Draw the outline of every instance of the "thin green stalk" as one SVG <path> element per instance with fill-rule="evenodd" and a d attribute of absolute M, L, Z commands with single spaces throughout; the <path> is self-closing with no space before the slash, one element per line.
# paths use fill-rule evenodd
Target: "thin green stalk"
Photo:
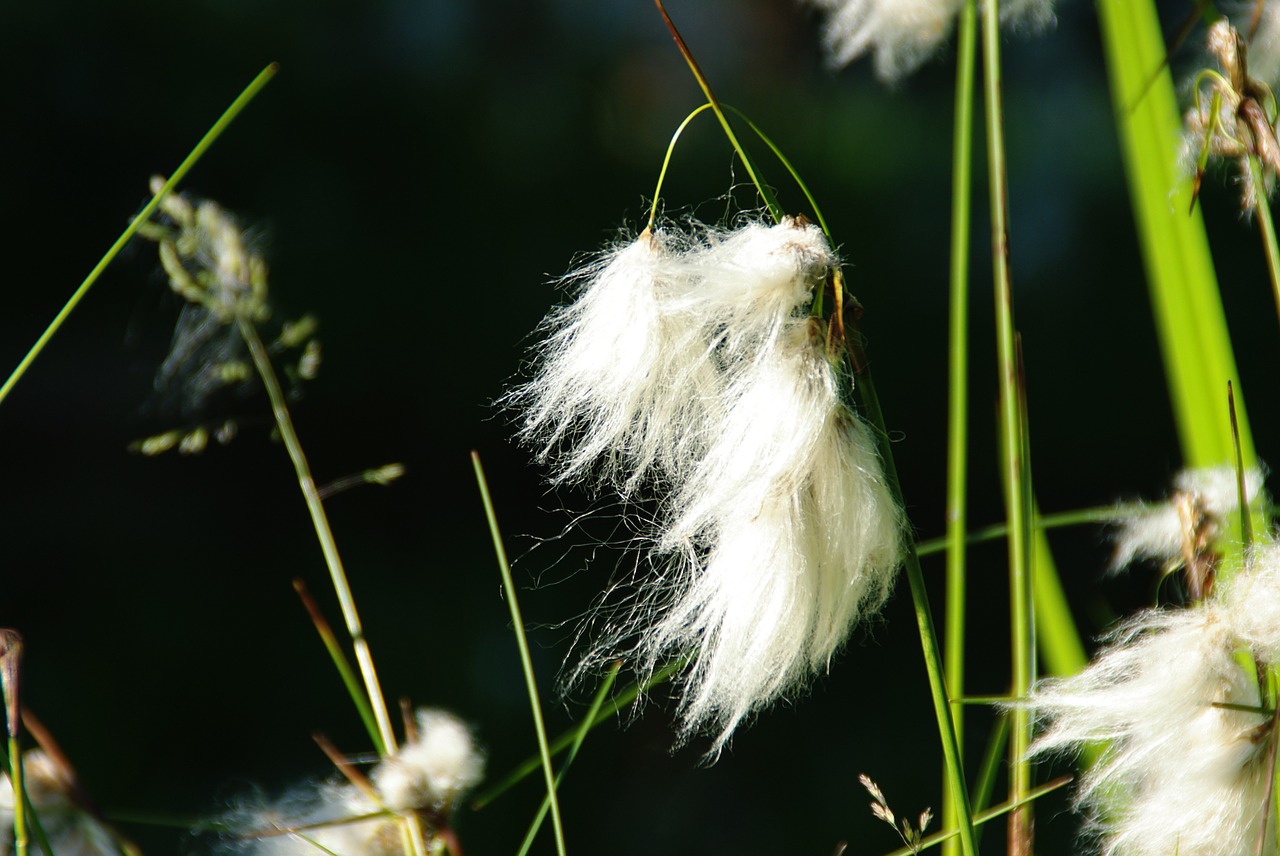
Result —
<path fill-rule="evenodd" d="M 950 253 L 950 335 L 946 529 L 947 550 L 944 658 L 947 686 L 953 698 L 965 694 L 966 582 L 967 473 L 968 371 L 970 198 L 972 178 L 973 95 L 976 63 L 976 0 L 967 0 L 960 16 L 957 40 L 957 66 L 953 144 L 952 218 Z M 945 829 L 958 826 L 958 808 L 952 791 L 944 788 L 941 820 Z M 950 709 L 958 746 L 963 759 L 964 706 L 953 701 Z M 952 838 L 943 845 L 944 856 L 957 856 L 960 842 Z"/>
<path fill-rule="evenodd" d="M 146 223 L 164 198 L 186 175 L 238 115 L 278 71 L 278 65 L 272 62 L 258 74 L 207 132 L 177 168 L 163 186 L 131 222 L 94 267 L 0 388 L 0 403 L 4 400 L 110 263 L 133 236 L 141 225 Z"/>
<path fill-rule="evenodd" d="M 679 659 L 654 673 L 647 681 L 634 683 L 609 700 L 598 713 L 575 724 L 549 743 L 549 750 L 553 757 L 573 744 L 582 728 L 593 729 L 605 721 L 613 717 L 637 698 L 640 694 L 663 682 L 684 668 L 687 664 L 683 659 Z M 481 809 L 541 766 L 541 756 L 535 754 L 517 766 L 507 776 L 475 798 L 471 804 L 473 810 Z"/>
<path fill-rule="evenodd" d="M 1072 781 L 1070 776 L 1064 776 L 1031 790 L 1020 799 L 1008 801 L 984 811 L 978 812 L 974 817 L 974 824 L 981 826 L 992 820 L 1033 802 L 1037 799 L 1063 787 Z M 961 834 L 962 830 L 956 829 L 949 829 L 924 838 L 916 848 L 906 847 L 890 852 L 887 856 L 911 856 L 944 842 Z"/>
<path fill-rule="evenodd" d="M 1256 190 L 1257 201 L 1255 214 L 1264 248 L 1270 280 L 1277 309 L 1278 316 L 1280 316 L 1280 247 L 1277 243 L 1276 232 L 1260 164 L 1256 156 L 1250 155 L 1248 161 L 1253 186 Z"/>
<path fill-rule="evenodd" d="M 723 110 L 719 101 L 712 91 L 698 64 L 665 9 L 662 0 L 653 0 L 679 49 L 703 93 L 718 119 L 727 138 L 741 160 L 751 180 L 757 189 L 775 221 L 780 221 L 783 212 L 773 192 L 764 181 L 753 160 L 738 139 Z"/>
<path fill-rule="evenodd" d="M 978 851 L 962 758 L 960 753 L 940 651 L 923 575 L 916 550 L 909 548 L 906 555 L 905 568 L 913 602 L 934 711 L 943 752 L 948 787 L 955 800 L 958 818 L 957 830 L 960 838 L 963 856 L 977 856 Z M 903 505 L 903 496 L 884 419 L 867 360 L 856 341 L 856 336 L 846 340 L 854 354 L 854 365 L 863 367 L 857 377 L 857 385 L 868 421 L 874 426 L 888 486 L 896 502 Z"/>
<path fill-rule="evenodd" d="M 303 580 L 296 578 L 293 585 L 312 621 L 341 678 L 349 696 L 355 705 L 368 733 L 373 737 L 376 744 L 379 733 L 377 719 L 361 686 L 360 681 L 342 649 L 329 623 L 310 594 Z"/>
<path fill-rule="evenodd" d="M 621 662 L 617 662 L 610 670 L 596 695 L 585 719 L 574 735 L 572 744 L 562 766 L 555 776 L 555 791 L 557 792 L 568 769 L 573 762 L 582 744 L 592 728 L 592 723 L 599 714 L 605 698 L 611 690 L 621 667 Z M 550 807 L 550 796 L 544 799 L 519 851 L 517 856 L 526 856 Z"/>
<path fill-rule="evenodd" d="M 1129 514 L 1143 511 L 1143 506 L 1139 504 L 1119 504 L 1080 509 L 1043 515 L 1037 510 L 1034 521 L 1037 532 L 1043 532 L 1051 529 L 1081 525 L 1110 523 Z M 992 541 L 1006 537 L 1009 531 L 1007 523 L 998 523 L 973 530 L 963 537 L 964 543 L 969 546 Z M 950 535 L 919 541 L 915 548 L 922 557 L 946 551 L 951 543 Z"/>
<path fill-rule="evenodd" d="M 472 450 L 471 457 L 489 526 L 502 579 L 504 590 L 510 611 L 528 692 L 538 745 L 545 777 L 558 856 L 565 856 L 566 851 L 560 811 L 556 794 L 556 785 L 536 681 L 515 588 L 492 501 L 478 452 Z"/>
<path fill-rule="evenodd" d="M 1011 694 L 1020 698 L 1029 692 L 1033 674 L 1034 644 L 1031 593 L 1031 528 L 1026 510 L 1031 506 L 1023 458 L 1024 430 L 1018 398 L 1017 364 L 1008 242 L 1008 195 L 1001 98 L 999 11 L 996 1 L 983 4 L 984 87 L 995 298 L 1001 426 L 1000 437 L 1005 496 L 1009 525 L 1008 555 L 1010 582 L 1010 623 L 1012 655 Z M 1030 711 L 1017 708 L 1010 713 L 1010 750 L 1011 754 L 1010 801 L 1019 802 L 1031 786 L 1030 764 L 1025 757 L 1031 734 Z M 1027 811 L 1020 807 L 1009 816 L 1009 852 L 1018 856 L 1030 853 L 1030 820 Z"/>
<path fill-rule="evenodd" d="M 346 625 L 377 723 L 377 732 L 371 735 L 377 745 L 379 754 L 384 756 L 396 751 L 397 743 L 371 654 L 338 550 L 304 452 L 291 419 L 286 400 L 265 347 L 252 321 L 238 313 L 236 323 L 270 399 L 276 424 L 293 465 L 324 556 Z"/>

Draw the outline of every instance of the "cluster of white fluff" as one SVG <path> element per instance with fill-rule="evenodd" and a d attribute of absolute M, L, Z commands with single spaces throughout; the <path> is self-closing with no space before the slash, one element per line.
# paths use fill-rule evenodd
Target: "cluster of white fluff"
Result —
<path fill-rule="evenodd" d="M 1183 470 L 1175 479 L 1173 493 L 1168 501 L 1126 509 L 1117 516 L 1113 568 L 1123 568 L 1139 558 L 1174 565 L 1182 560 L 1185 540 L 1195 534 L 1190 530 L 1201 529 L 1204 537 L 1215 538 L 1225 517 L 1239 510 L 1239 489 L 1236 469 L 1231 466 Z M 1244 471 L 1245 502 L 1252 503 L 1258 498 L 1264 479 L 1262 468 L 1254 467 Z"/>
<path fill-rule="evenodd" d="M 846 65 L 868 52 L 873 52 L 876 75 L 886 82 L 895 82 L 913 71 L 935 53 L 952 31 L 965 0 L 808 0 L 825 12 L 824 43 L 832 63 L 839 66 Z M 1040 29 L 1053 22 L 1052 0 L 1007 0 L 998 4 L 1001 18 L 1006 25 Z"/>
<path fill-rule="evenodd" d="M 523 433 L 556 468 L 555 481 L 600 479 L 628 496 L 643 486 L 660 488 L 658 523 L 644 538 L 651 561 L 662 569 L 612 625 L 581 669 L 625 653 L 644 672 L 678 656 L 690 658 L 681 701 L 682 733 L 716 730 L 715 754 L 745 717 L 800 685 L 826 666 L 859 616 L 882 605 L 899 561 L 902 515 L 886 486 L 871 430 L 841 399 L 842 373 L 827 352 L 823 324 L 809 314 L 815 287 L 821 288 L 839 262 L 818 227 L 789 219 L 774 227 L 755 223 L 727 232 L 698 227 L 686 234 L 647 231 L 570 277 L 582 287 L 575 302 L 550 314 L 535 377 L 509 397 L 524 407 Z"/>
<path fill-rule="evenodd" d="M 260 856 L 306 856 L 326 852 L 352 856 L 400 856 L 404 851 L 401 827 L 395 815 L 415 813 L 424 819 L 428 836 L 447 822 L 458 800 L 481 781 L 485 763 L 467 724 L 450 712 L 425 707 L 416 713 L 417 735 L 372 768 L 368 790 L 347 782 L 331 782 L 298 788 L 281 800 L 269 803 L 259 800 L 241 807 L 222 819 L 221 825 L 233 832 L 225 842 L 232 851 Z"/>
<path fill-rule="evenodd" d="M 1102 754 L 1082 780 L 1076 801 L 1089 815 L 1105 856 L 1247 856 L 1276 853 L 1275 815 L 1268 811 L 1267 779 L 1274 735 L 1272 714 L 1263 710 L 1258 678 L 1248 665 L 1280 663 L 1280 546 L 1255 547 L 1242 571 L 1218 587 L 1212 600 L 1183 609 L 1151 610 L 1137 616 L 1112 633 L 1099 657 L 1080 675 L 1040 683 L 1029 702 L 1047 728 L 1032 747 L 1033 755 L 1098 745 Z"/>
<path fill-rule="evenodd" d="M 43 751 L 38 749 L 23 753 L 23 782 L 28 799 L 36 811 L 40 824 L 52 850 L 59 856 L 119 856 L 126 851 L 112 831 L 76 799 L 73 784 L 62 769 Z M 12 853 L 15 798 L 12 782 L 8 775 L 0 776 L 0 854 Z M 34 834 L 28 831 L 33 853 L 39 851 Z M 28 814 L 28 829 L 32 822 Z"/>

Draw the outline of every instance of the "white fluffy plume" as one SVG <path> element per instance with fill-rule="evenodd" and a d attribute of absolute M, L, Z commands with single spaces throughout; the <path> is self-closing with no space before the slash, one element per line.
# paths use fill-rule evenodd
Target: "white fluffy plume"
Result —
<path fill-rule="evenodd" d="M 833 65 L 844 66 L 867 53 L 873 53 L 876 74 L 883 81 L 894 82 L 909 74 L 936 52 L 953 30 L 965 0 L 808 0 L 815 6 L 827 12 L 823 35 L 824 45 Z M 1002 22 L 1018 27 L 1043 28 L 1053 21 L 1052 0 L 1008 0 L 999 4 Z"/>
<path fill-rule="evenodd" d="M 1144 612 L 1112 634 L 1107 647 L 1085 671 L 1073 677 L 1043 682 L 1029 701 L 1048 728 L 1032 747 L 1033 754 L 1095 746 L 1103 753 L 1082 781 L 1077 798 L 1101 838 L 1103 856 L 1250 856 L 1255 853 L 1266 808 L 1266 740 L 1269 717 L 1256 709 L 1261 704 L 1257 682 L 1235 659 L 1241 642 L 1231 625 L 1230 612 L 1214 604 L 1178 610 Z M 1263 854 L 1275 854 L 1275 833 L 1267 832 Z"/>
<path fill-rule="evenodd" d="M 527 408 L 523 430 L 557 466 L 556 481 L 600 475 L 628 493 L 646 482 L 660 485 L 658 523 L 643 537 L 661 579 L 646 581 L 576 673 L 624 651 L 643 672 L 683 655 L 691 660 L 681 684 L 682 734 L 713 730 L 718 753 L 742 719 L 802 685 L 826 665 L 859 617 L 884 603 L 899 561 L 902 515 L 887 489 L 871 431 L 841 399 L 842 371 L 827 353 L 823 324 L 808 315 L 810 303 L 838 261 L 819 228 L 789 219 L 776 227 L 753 223 L 728 232 L 697 228 L 684 238 L 649 232 L 574 276 L 585 283 L 576 302 L 551 314 L 536 377 L 511 396 Z"/>

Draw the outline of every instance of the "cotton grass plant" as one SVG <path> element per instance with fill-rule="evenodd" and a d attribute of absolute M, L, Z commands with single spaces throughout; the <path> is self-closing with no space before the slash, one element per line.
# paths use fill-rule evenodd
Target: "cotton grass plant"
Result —
<path fill-rule="evenodd" d="M 1006 131 L 1021 119 L 1003 110 L 1002 24 L 1048 39 L 1054 10 L 1048 2 L 817 2 L 828 61 L 841 66 L 869 55 L 877 77 L 898 83 L 954 40 L 957 71 L 951 277 L 951 360 L 948 452 L 946 576 L 926 580 L 890 442 L 893 415 L 882 411 L 871 370 L 881 334 L 872 285 L 854 275 L 867 246 L 828 230 L 817 200 L 837 192 L 799 181 L 804 164 L 764 168 L 751 152 L 786 149 L 717 97 L 664 9 L 660 10 L 706 101 L 685 122 L 717 120 L 759 203 L 708 224 L 693 217 L 657 217 L 659 193 L 647 225 L 594 252 L 560 280 L 565 296 L 537 331 L 530 364 L 503 401 L 521 441 L 553 487 L 619 504 L 634 568 L 627 600 L 586 620 L 562 673 L 571 692 L 595 692 L 590 711 L 556 740 L 547 734 L 546 702 L 498 520 L 504 510 L 473 457 L 528 691 L 537 758 L 505 775 L 480 747 L 473 725 L 442 708 L 405 708 L 394 724 L 324 505 L 337 489 L 386 479 L 382 471 L 317 486 L 291 412 L 286 380 L 314 377 L 319 356 L 312 325 L 275 323 L 265 261 L 242 223 L 215 203 L 174 192 L 187 167 L 152 185 L 153 198 L 103 263 L 135 233 L 153 241 L 170 288 L 188 304 L 156 382 L 197 409 L 220 390 L 261 385 L 325 557 L 348 637 L 340 641 L 310 597 L 303 599 L 367 730 L 369 754 L 320 742 L 334 766 L 328 779 L 299 781 L 283 795 L 249 795 L 211 812 L 224 850 L 255 853 L 461 854 L 465 812 L 516 812 L 502 796 L 540 768 L 546 796 L 518 852 L 532 852 L 548 816 L 557 853 L 604 847 L 575 836 L 575 809 L 559 800 L 592 728 L 631 704 L 675 746 L 696 744 L 688 764 L 731 764 L 734 749 L 785 704 L 802 707 L 865 653 L 849 635 L 875 621 L 904 576 L 915 617 L 937 734 L 914 742 L 942 752 L 940 831 L 927 810 L 912 821 L 897 817 L 868 772 L 873 816 L 892 825 L 907 851 L 1028 853 L 1078 844 L 1034 840 L 1036 799 L 1061 786 L 1032 765 L 1064 756 L 1080 765 L 1071 793 L 1086 834 L 1080 847 L 1109 855 L 1276 853 L 1276 663 L 1280 658 L 1280 551 L 1200 209 L 1228 197 L 1258 229 L 1274 285 L 1280 266 L 1268 201 L 1276 171 L 1276 0 L 1236 9 L 1199 8 L 1210 21 L 1190 32 L 1201 66 L 1178 101 L 1153 5 L 1142 0 L 1102 0 L 1097 5 L 1135 215 L 1185 466 L 1167 501 L 1041 516 L 1032 477 L 1032 449 L 1057 442 L 1052 424 L 1032 423 L 1037 378 L 1021 355 L 1037 338 L 1015 315 Z M 22 752 L 15 686 L 6 674 L 10 772 L 0 809 L 18 852 L 126 853 L 129 845 L 83 801 L 44 748 Z M 1088 666 L 1043 532 L 1060 521 L 1113 523 L 1115 570 L 1171 578 L 1143 610 L 1084 632 L 1102 636 Z M 997 696 L 975 697 L 965 668 L 990 652 L 969 650 L 966 611 L 980 596 L 970 543 L 1003 537 L 1008 596 L 1007 684 Z M 999 473 L 1007 520 L 988 532 L 968 525 L 970 356 L 995 344 Z M 975 97 L 980 55 L 995 343 L 971 344 L 968 318 Z M 218 432 L 200 419 L 138 442 L 137 452 L 200 452 Z M 2 401 L 93 281 L 99 266 L 0 391 Z M 937 796 L 933 763 L 908 765 L 924 805 Z M 945 597 L 945 637 L 939 642 L 926 582 Z M 670 683 L 669 724 L 645 699 Z M 866 698 L 866 708 L 892 716 L 895 699 Z M 1099 484 L 1099 504 L 1131 488 Z M 800 790 L 810 784 L 778 769 L 776 778 Z M 487 768 L 497 783 L 470 800 Z M 985 757 L 964 751 L 981 736 L 989 739 Z M 588 569 L 609 589 L 606 562 Z M 850 770 L 847 804 L 862 800 Z M 659 183 L 668 204 L 682 188 Z"/>

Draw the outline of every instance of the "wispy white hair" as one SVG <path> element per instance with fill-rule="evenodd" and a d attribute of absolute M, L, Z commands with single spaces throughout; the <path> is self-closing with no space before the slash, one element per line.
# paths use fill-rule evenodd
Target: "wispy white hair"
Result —
<path fill-rule="evenodd" d="M 824 287 L 838 260 L 820 228 L 789 218 L 776 226 L 752 222 L 728 231 L 696 227 L 682 237 L 654 233 L 611 253 L 580 276 L 588 281 L 576 303 L 552 314 L 536 377 L 512 396 L 528 408 L 524 431 L 557 466 L 557 481 L 599 473 L 626 492 L 645 482 L 661 484 L 656 524 L 641 536 L 658 576 L 641 584 L 633 600 L 619 611 L 575 675 L 596 662 L 625 654 L 644 672 L 676 657 L 689 657 L 680 703 L 681 733 L 714 732 L 714 756 L 743 719 L 775 700 L 803 687 L 843 643 L 857 618 L 884 603 L 899 561 L 902 515 L 886 486 L 872 432 L 841 398 L 842 371 L 827 353 L 822 325 L 808 314 L 817 288 Z M 562 440 L 568 448 L 557 457 L 553 451 Z"/>
<path fill-rule="evenodd" d="M 1235 654 L 1241 643 L 1230 625 L 1230 614 L 1213 603 L 1185 609 L 1145 611 L 1124 624 L 1109 639 L 1107 647 L 1087 669 L 1074 677 L 1044 681 L 1029 699 L 1046 731 L 1032 746 L 1033 755 L 1096 746 L 1102 753 L 1081 783 L 1077 799 L 1101 839 L 1103 856 L 1244 856 L 1254 854 L 1266 808 L 1267 757 L 1259 738 L 1269 717 L 1261 711 L 1257 680 L 1238 663 Z M 1275 833 L 1268 830 L 1263 854 L 1275 854 Z"/>
<path fill-rule="evenodd" d="M 843 67 L 868 52 L 873 53 L 876 74 L 882 81 L 895 82 L 913 71 L 935 53 L 951 34 L 965 0 L 808 0 L 827 14 L 823 34 L 824 46 L 832 63 Z M 1001 18 L 1004 23 L 1031 29 L 1043 28 L 1053 22 L 1052 0 L 1008 0 L 999 4 Z"/>
<path fill-rule="evenodd" d="M 1137 511 L 1128 511 L 1116 517 L 1115 552 L 1112 564 L 1114 568 L 1122 568 L 1139 559 L 1167 562 L 1180 558 L 1185 526 L 1176 503 L 1171 499 L 1160 503 L 1141 505 Z M 1184 470 L 1175 477 L 1174 498 L 1180 495 L 1187 497 L 1216 525 L 1226 516 L 1240 509 L 1236 470 L 1232 465 Z M 1252 503 L 1259 497 L 1264 479 L 1263 470 L 1257 466 L 1245 469 L 1244 482 L 1246 501 Z"/>

